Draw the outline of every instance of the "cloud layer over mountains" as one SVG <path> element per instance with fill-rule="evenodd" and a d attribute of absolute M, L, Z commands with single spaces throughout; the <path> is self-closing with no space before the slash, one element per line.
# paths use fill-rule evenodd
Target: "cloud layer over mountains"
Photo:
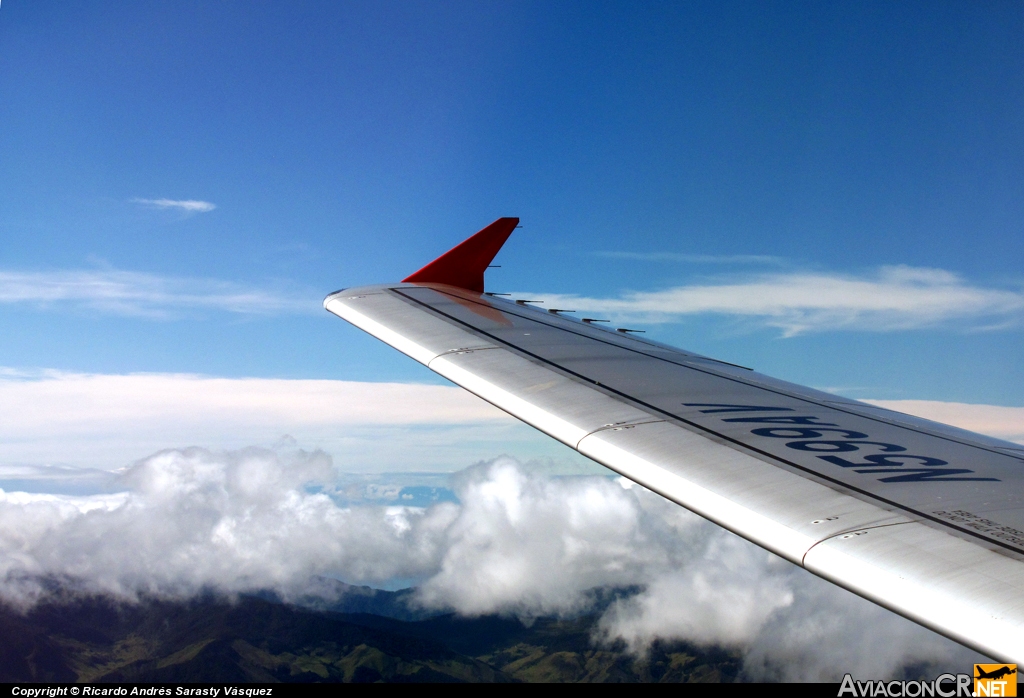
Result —
<path fill-rule="evenodd" d="M 620 638 L 639 653 L 657 637 L 739 646 L 746 652 L 746 671 L 752 678 L 835 679 L 846 671 L 883 677 L 910 663 L 970 662 L 971 652 L 837 588 L 626 481 L 600 476 L 549 477 L 506 458 L 475 466 L 454 476 L 459 503 L 443 502 L 424 508 L 347 501 L 333 494 L 335 471 L 323 452 L 275 451 L 251 448 L 227 453 L 196 449 L 163 451 L 135 464 L 121 475 L 122 493 L 82 497 L 7 492 L 0 499 L 0 596 L 9 603 L 28 605 L 45 594 L 46 585 L 56 579 L 87 592 L 108 593 L 129 600 L 144 594 L 180 599 L 208 590 L 228 594 L 272 588 L 289 599 L 307 592 L 313 576 L 326 575 L 354 583 L 378 584 L 397 579 L 419 580 L 418 603 L 465 614 L 506 613 L 524 617 L 582 612 L 591 605 L 595 588 L 636 586 L 640 593 L 613 603 L 601 617 L 602 641 Z"/>

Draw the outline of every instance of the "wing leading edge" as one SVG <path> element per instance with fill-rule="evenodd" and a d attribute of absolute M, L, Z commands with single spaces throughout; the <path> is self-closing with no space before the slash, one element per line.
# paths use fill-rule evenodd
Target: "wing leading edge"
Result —
<path fill-rule="evenodd" d="M 600 463 L 809 570 L 951 638 L 999 659 L 1024 663 L 1024 455 L 1023 447 L 770 378 L 749 370 L 483 294 L 482 273 L 519 220 L 501 219 L 471 238 L 473 272 L 420 277 L 433 263 L 402 283 L 343 290 L 326 297 L 324 308 L 389 344 L 443 376 Z"/>

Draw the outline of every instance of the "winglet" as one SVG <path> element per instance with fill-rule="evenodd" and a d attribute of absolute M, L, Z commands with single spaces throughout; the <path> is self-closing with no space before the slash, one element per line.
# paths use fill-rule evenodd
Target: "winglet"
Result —
<path fill-rule="evenodd" d="M 408 277 L 402 282 L 440 283 L 482 293 L 484 289 L 484 272 L 520 221 L 518 217 L 504 217 L 497 220 Z"/>

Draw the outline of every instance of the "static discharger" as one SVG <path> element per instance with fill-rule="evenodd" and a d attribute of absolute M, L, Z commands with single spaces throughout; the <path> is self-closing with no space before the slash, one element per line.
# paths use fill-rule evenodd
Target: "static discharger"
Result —
<path fill-rule="evenodd" d="M 589 318 L 582 318 L 582 322 L 590 324 L 594 323 L 611 322 L 608 320 Z"/>
<path fill-rule="evenodd" d="M 645 331 L 633 329 L 623 328 L 616 328 L 616 331 L 622 333 L 645 333 Z"/>
<path fill-rule="evenodd" d="M 515 301 L 516 304 L 520 305 L 524 305 L 532 303 L 543 303 L 543 301 L 535 300 L 524 300 L 520 299 Z"/>
<path fill-rule="evenodd" d="M 571 310 L 554 308 L 551 308 L 546 311 L 553 314 L 564 313 L 573 313 L 577 311 Z"/>

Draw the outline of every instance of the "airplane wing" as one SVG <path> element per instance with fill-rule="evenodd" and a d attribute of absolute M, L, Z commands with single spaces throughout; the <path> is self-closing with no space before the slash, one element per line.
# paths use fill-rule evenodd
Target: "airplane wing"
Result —
<path fill-rule="evenodd" d="M 1024 447 L 775 379 L 751 370 L 482 292 L 484 270 L 518 223 L 517 218 L 502 218 L 400 283 L 341 290 L 326 297 L 325 308 L 505 411 L 620 474 L 816 574 L 989 656 L 1024 664 Z"/>

